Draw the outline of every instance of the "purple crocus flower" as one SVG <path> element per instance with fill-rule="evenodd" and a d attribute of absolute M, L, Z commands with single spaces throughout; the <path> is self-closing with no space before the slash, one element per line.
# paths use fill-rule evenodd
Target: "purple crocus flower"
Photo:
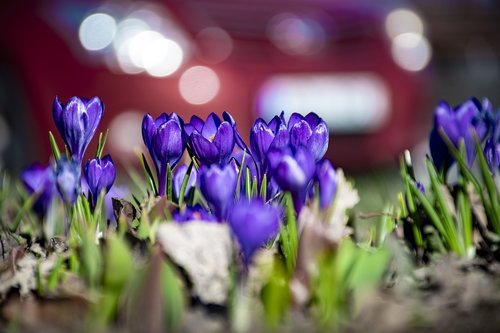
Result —
<path fill-rule="evenodd" d="M 165 195 L 167 164 L 173 169 L 180 159 L 186 146 L 186 142 L 183 130 L 184 125 L 181 119 L 173 112 L 170 116 L 164 113 L 154 120 L 150 114 L 146 114 L 143 119 L 142 128 L 142 132 L 143 140 L 154 162 L 157 174 L 159 184 L 158 189 L 160 195 Z"/>
<path fill-rule="evenodd" d="M 65 105 L 61 103 L 56 95 L 53 105 L 53 116 L 56 126 L 60 133 L 73 158 L 81 163 L 84 153 L 96 130 L 104 112 L 104 105 L 97 96 L 90 99 L 72 97 Z"/>
<path fill-rule="evenodd" d="M 435 109 L 434 118 L 434 126 L 429 140 L 431 156 L 437 168 L 447 170 L 453 160 L 439 132 L 441 127 L 455 147 L 459 147 L 460 140 L 464 140 L 468 164 L 471 165 L 475 154 L 475 147 L 472 133 L 472 129 L 474 129 L 480 141 L 484 139 L 488 132 L 488 118 L 491 118 L 491 105 L 486 98 L 482 104 L 475 98 L 471 98 L 457 107 L 453 108 L 445 101 L 441 101 Z"/>
<path fill-rule="evenodd" d="M 307 186 L 315 172 L 315 164 L 313 158 L 307 149 L 299 148 L 296 152 L 292 152 L 290 148 L 284 149 L 271 149 L 268 153 L 268 162 L 270 166 L 271 176 L 282 190 L 294 192 Z"/>
<path fill-rule="evenodd" d="M 183 165 L 179 165 L 175 171 L 173 178 L 173 185 L 174 193 L 176 197 L 179 197 L 182 184 L 186 175 L 188 169 L 188 165 L 184 164 Z M 190 189 L 196 185 L 197 172 L 196 172 L 195 168 L 192 168 L 191 172 L 188 179 L 188 183 L 185 192 L 185 196 L 187 196 L 189 192 Z"/>
<path fill-rule="evenodd" d="M 326 160 L 322 160 L 316 164 L 316 171 L 315 178 L 318 183 L 319 194 L 320 208 L 325 209 L 329 208 L 333 201 L 335 197 L 337 189 L 337 182 L 338 182 L 336 173 L 330 161 Z"/>
<path fill-rule="evenodd" d="M 114 164 L 110 155 L 108 154 L 103 157 L 102 159 L 96 158 L 90 160 L 86 163 L 84 171 L 85 178 L 87 182 L 91 196 L 94 208 L 100 194 L 104 189 L 105 194 L 109 191 L 113 184 L 115 180 L 116 176 L 116 172 Z"/>
<path fill-rule="evenodd" d="M 260 170 L 260 177 L 262 177 L 264 172 L 266 172 L 266 156 L 269 149 L 280 149 L 286 147 L 289 143 L 290 137 L 284 117 L 284 111 L 279 116 L 275 116 L 268 124 L 263 119 L 259 118 L 254 122 L 250 132 L 250 143 L 252 151 L 252 154 Z"/>
<path fill-rule="evenodd" d="M 223 166 L 215 164 L 209 167 L 203 166 L 202 167 L 199 172 L 199 182 L 200 190 L 206 200 L 217 218 L 221 220 L 226 219 L 228 210 L 232 206 L 237 182 L 237 168 L 232 162 Z"/>
<path fill-rule="evenodd" d="M 55 180 L 53 167 L 50 165 L 43 165 L 38 163 L 34 163 L 29 167 L 23 170 L 21 176 L 22 181 L 27 190 L 30 194 L 37 193 L 39 194 L 37 199 L 34 204 L 33 208 L 38 215 L 42 217 L 45 215 L 52 202 L 55 188 Z"/>
<path fill-rule="evenodd" d="M 256 250 L 263 246 L 277 235 L 280 225 L 280 220 L 281 212 L 277 207 L 265 204 L 259 199 L 254 199 L 250 201 L 241 200 L 233 207 L 230 213 L 228 221 L 232 231 L 239 243 L 243 254 L 244 263 L 248 266 Z"/>
<path fill-rule="evenodd" d="M 81 169 L 79 161 L 73 160 L 67 160 L 64 156 L 57 162 L 56 177 L 56 186 L 59 193 L 62 198 L 66 202 L 73 205 L 81 191 Z"/>
<path fill-rule="evenodd" d="M 186 124 L 185 130 L 186 134 L 189 138 L 189 142 L 195 156 L 205 165 L 211 165 L 216 163 L 220 165 L 225 165 L 229 160 L 235 144 L 235 135 L 233 127 L 228 121 L 222 121 L 216 114 L 211 113 L 204 122 L 199 118 L 195 116 L 192 117 L 189 124 Z"/>
<path fill-rule="evenodd" d="M 173 219 L 178 223 L 182 223 L 190 221 L 199 221 L 216 222 L 217 220 L 215 216 L 206 211 L 201 205 L 198 204 L 192 207 L 185 207 L 185 209 L 181 211 L 179 210 L 174 211 L 173 215 Z"/>
<path fill-rule="evenodd" d="M 485 148 L 484 150 L 486 159 L 491 170 L 495 170 L 495 168 L 500 169 L 500 111 L 496 112 L 495 123 L 493 128 L 491 137 L 486 141 Z"/>
<path fill-rule="evenodd" d="M 247 152 L 248 155 L 250 152 L 239 131 L 237 127 L 236 123 L 234 119 L 227 111 L 223 112 L 223 119 L 229 123 L 233 128 L 233 132 L 234 130 L 236 144 L 243 150 Z"/>
<path fill-rule="evenodd" d="M 297 113 L 293 113 L 290 117 L 288 125 L 288 129 L 290 133 L 290 143 L 293 148 L 304 147 L 309 150 L 315 160 L 318 161 L 323 157 L 327 150 L 329 142 L 329 133 L 328 128 L 324 120 L 314 113 L 312 112 L 305 116 L 305 117 Z"/>
<path fill-rule="evenodd" d="M 284 149 L 270 149 L 267 156 L 271 177 L 282 190 L 291 192 L 294 199 L 295 208 L 299 213 L 304 203 L 307 195 L 307 191 L 315 171 L 315 162 L 311 153 L 303 147 L 298 147 L 294 152 L 288 147 Z"/>

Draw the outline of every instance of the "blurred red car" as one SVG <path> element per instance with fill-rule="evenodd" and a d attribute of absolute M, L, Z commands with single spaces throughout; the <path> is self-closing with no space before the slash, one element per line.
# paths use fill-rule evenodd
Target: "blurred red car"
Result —
<path fill-rule="evenodd" d="M 386 17 L 391 8 L 375 6 L 369 1 L 240 1 L 165 0 L 152 2 L 29 1 L 18 4 L 0 4 L 0 127 L 11 144 L 4 148 L 4 164 L 11 165 L 17 161 L 24 165 L 34 159 L 47 160 L 50 153 L 46 132 L 56 129 L 52 121 L 51 107 L 55 94 L 64 102 L 72 96 L 99 96 L 107 107 L 99 130 L 111 129 L 107 148 L 117 160 L 132 159 L 134 147 L 141 145 L 140 123 L 143 114 L 179 113 L 187 122 L 192 113 L 204 118 L 209 112 L 228 111 L 234 116 L 245 138 L 254 119 L 258 116 L 269 118 L 283 110 L 287 113 L 315 111 L 327 120 L 332 136 L 328 156 L 338 166 L 361 169 L 391 163 L 399 153 L 417 142 L 424 126 L 422 109 L 426 102 L 424 74 L 403 69 L 394 57 L 394 47 L 385 30 Z"/>

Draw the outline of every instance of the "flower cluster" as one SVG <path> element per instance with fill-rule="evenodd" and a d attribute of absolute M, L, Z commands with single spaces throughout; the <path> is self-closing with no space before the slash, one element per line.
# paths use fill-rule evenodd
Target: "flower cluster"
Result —
<path fill-rule="evenodd" d="M 496 241 L 489 234 L 500 236 L 500 189 L 498 185 L 500 166 L 500 112 L 494 113 L 491 103 L 485 98 L 481 102 L 475 98 L 471 98 L 454 108 L 444 101 L 437 105 L 434 115 L 434 126 L 429 138 L 430 151 L 432 160 L 427 158 L 425 162 L 429 178 L 425 188 L 415 177 L 409 152 L 402 158 L 401 169 L 405 186 L 404 200 L 401 208 L 403 220 L 410 223 L 404 223 L 404 237 L 419 259 L 425 261 L 439 248 L 448 250 L 463 258 L 473 258 L 476 254 L 476 250 L 491 252 Z M 448 170 L 456 162 L 456 170 L 453 177 L 448 177 Z M 427 239 L 431 234 L 438 235 L 431 241 Z M 486 251 L 481 247 L 477 244 L 485 244 Z M 481 211 L 481 218 L 477 216 L 477 211 Z"/>
<path fill-rule="evenodd" d="M 435 110 L 434 117 L 434 126 L 431 132 L 429 142 L 431 155 L 434 163 L 437 169 L 445 171 L 454 163 L 454 159 L 447 146 L 445 140 L 448 139 L 456 148 L 460 148 L 460 143 L 463 142 L 468 165 L 471 166 L 477 153 L 474 140 L 476 136 L 481 144 L 486 143 L 484 146 L 484 153 L 492 170 L 500 168 L 500 117 L 497 111 L 496 120 L 494 115 L 492 106 L 488 99 L 484 98 L 482 102 L 473 97 L 463 103 L 453 108 L 445 101 L 439 103 Z"/>
<path fill-rule="evenodd" d="M 212 112 L 204 121 L 195 115 L 187 123 L 175 113 L 168 114 L 164 113 L 156 118 L 147 113 L 142 120 L 142 137 L 154 168 L 149 168 L 147 158 L 143 159 L 154 194 L 174 202 L 171 216 L 180 224 L 194 219 L 227 224 L 240 245 L 244 262 L 248 264 L 256 250 L 275 237 L 284 221 L 284 210 L 282 206 L 287 192 L 291 196 L 296 216 L 308 200 L 316 200 L 321 210 L 327 212 L 335 196 L 337 185 L 336 173 L 331 163 L 323 158 L 328 147 L 329 135 L 326 123 L 314 113 L 304 116 L 294 112 L 287 121 L 283 113 L 267 122 L 260 118 L 255 121 L 249 135 L 250 146 L 246 145 L 231 114 L 224 112 L 222 118 Z M 67 155 L 61 157 L 56 144 L 52 139 L 55 160 L 47 166 L 36 164 L 24 171 L 23 180 L 29 192 L 38 194 L 34 207 L 41 216 L 45 215 L 56 195 L 71 207 L 83 193 L 91 208 L 97 207 L 99 197 L 111 191 L 116 175 L 115 166 L 110 155 L 102 156 L 103 143 L 100 137 L 96 156 L 82 164 L 86 150 L 97 129 L 104 112 L 104 106 L 98 97 L 87 99 L 73 97 L 65 104 L 61 104 L 56 96 L 53 108 L 53 115 L 56 126 L 66 146 Z M 187 150 L 191 163 L 180 163 Z"/>
<path fill-rule="evenodd" d="M 245 143 L 231 115 L 225 112 L 222 118 L 212 112 L 205 120 L 193 115 L 187 124 L 174 113 L 170 115 L 164 113 L 155 119 L 149 114 L 144 116 L 142 126 L 143 139 L 156 172 L 156 179 L 149 179 L 155 185 L 156 193 L 180 204 L 194 191 L 198 191 L 204 199 L 204 204 L 188 200 L 173 213 L 174 219 L 181 223 L 198 216 L 204 220 L 228 223 L 240 245 L 244 259 L 247 264 L 254 252 L 277 234 L 282 216 L 281 209 L 276 204 L 286 191 L 291 194 L 297 215 L 307 200 L 317 196 L 321 207 L 325 211 L 330 207 L 336 192 L 336 173 L 331 163 L 323 158 L 328 147 L 329 134 L 326 122 L 312 112 L 305 116 L 295 113 L 286 121 L 283 112 L 268 123 L 259 117 L 249 131 L 250 150 Z M 185 151 L 189 153 L 192 163 L 197 168 L 179 162 Z M 169 179 L 173 188 L 170 195 L 167 190 Z M 187 170 L 192 170 L 188 176 Z"/>
<path fill-rule="evenodd" d="M 100 153 L 94 158 L 87 161 L 84 168 L 84 177 L 82 177 L 82 163 L 85 152 L 96 131 L 104 112 L 104 105 L 98 97 L 89 99 L 73 97 L 65 104 L 61 103 L 56 96 L 53 106 L 53 116 L 55 124 L 66 146 L 68 152 L 67 156 L 58 157 L 59 153 L 57 146 L 53 141 L 53 147 L 56 151 L 56 160 L 46 165 L 34 164 L 23 171 L 22 180 L 29 193 L 34 193 L 38 196 L 33 208 L 40 216 L 44 216 L 54 199 L 56 193 L 65 202 L 71 206 L 75 203 L 79 195 L 86 191 L 93 208 L 96 204 L 101 192 L 108 193 L 113 185 L 116 175 L 115 167 L 110 154 L 100 158 Z"/>

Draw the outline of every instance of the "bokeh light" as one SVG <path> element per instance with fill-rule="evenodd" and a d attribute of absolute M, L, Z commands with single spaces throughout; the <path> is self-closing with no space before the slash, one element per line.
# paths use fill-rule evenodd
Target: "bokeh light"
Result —
<path fill-rule="evenodd" d="M 402 68 L 409 71 L 419 71 L 425 68 L 430 61 L 432 52 L 431 47 L 427 39 L 423 35 L 412 33 L 404 33 L 397 36 L 393 39 L 391 51 L 394 61 Z"/>
<path fill-rule="evenodd" d="M 210 68 L 203 66 L 195 66 L 186 70 L 182 75 L 179 81 L 179 90 L 181 95 L 188 103 L 196 105 L 204 104 L 209 102 L 218 94 L 220 87 L 220 81 L 218 75 Z"/>
<path fill-rule="evenodd" d="M 423 35 L 424 31 L 424 25 L 422 19 L 413 11 L 408 9 L 400 8 L 390 12 L 386 18 L 385 25 L 386 31 L 388 35 L 391 39 L 396 37 L 401 34 L 408 33 L 412 33 L 420 35 Z"/>
<path fill-rule="evenodd" d="M 268 33 L 270 39 L 279 49 L 285 53 L 293 55 L 309 55 L 320 51 L 324 44 L 325 38 L 325 33 L 321 25 L 313 19 L 301 18 L 293 14 L 287 13 L 283 13 L 276 16 L 269 22 Z"/>
<path fill-rule="evenodd" d="M 233 48 L 233 42 L 231 38 L 228 33 L 224 30 L 218 27 L 208 27 L 203 29 L 197 34 L 196 39 L 199 45 L 200 49 L 200 57 L 205 61 L 212 64 L 220 63 L 228 58 L 232 52 Z"/>
<path fill-rule="evenodd" d="M 117 29 L 117 25 L 115 19 L 110 15 L 103 13 L 95 13 L 85 18 L 82 22 L 79 29 L 79 38 L 81 43 L 84 48 L 90 51 L 96 51 L 104 49 L 112 43 Z"/>
<path fill-rule="evenodd" d="M 389 118 L 391 108 L 390 101 L 390 91 L 383 78 L 374 73 L 366 72 L 345 74 L 334 73 L 316 74 L 286 74 L 276 75 L 265 81 L 261 88 L 256 102 L 258 114 L 269 120 L 276 114 L 277 110 L 283 110 L 288 117 L 294 112 L 305 114 L 313 111 L 324 118 L 333 133 L 362 133 L 372 132 L 382 127 Z"/>
<path fill-rule="evenodd" d="M 150 30 L 149 24 L 139 19 L 133 18 L 127 18 L 119 23 L 113 43 L 118 64 L 123 72 L 131 74 L 143 72 L 144 69 L 135 65 L 134 64 L 131 58 L 130 49 L 130 45 L 134 37 L 142 32 Z"/>
<path fill-rule="evenodd" d="M 142 135 L 139 124 L 141 124 L 144 113 L 143 111 L 129 110 L 119 113 L 112 121 L 109 130 L 109 143 L 111 150 L 120 155 L 120 159 L 124 159 L 134 154 L 134 149 L 141 147 L 142 141 Z"/>
<path fill-rule="evenodd" d="M 174 41 L 165 38 L 161 38 L 151 42 L 144 48 L 143 55 L 143 66 L 150 75 L 158 77 L 162 77 L 170 75 L 176 71 L 180 66 L 183 60 L 183 51 L 179 45 Z"/>

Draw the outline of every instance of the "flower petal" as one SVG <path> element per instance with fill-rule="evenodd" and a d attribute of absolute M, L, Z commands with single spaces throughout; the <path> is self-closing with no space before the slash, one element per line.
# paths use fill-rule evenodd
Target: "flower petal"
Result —
<path fill-rule="evenodd" d="M 316 178 L 318 182 L 319 191 L 320 209 L 327 209 L 331 204 L 334 200 L 337 188 L 337 178 L 336 173 L 331 163 L 327 160 L 324 160 L 317 164 L 316 171 Z"/>
<path fill-rule="evenodd" d="M 173 168 L 181 158 L 185 148 L 185 144 L 182 130 L 179 123 L 175 119 L 171 119 L 160 126 L 153 138 L 153 148 L 156 155 L 162 164 L 169 164 Z"/>
<path fill-rule="evenodd" d="M 63 107 L 58 98 L 58 96 L 56 96 L 53 102 L 53 118 L 57 128 L 60 133 L 63 133 L 63 124 L 61 120 L 62 110 L 63 112 Z"/>
<path fill-rule="evenodd" d="M 234 148 L 235 142 L 234 131 L 232 126 L 228 122 L 224 121 L 220 125 L 214 138 L 213 142 L 217 148 L 219 152 L 219 163 L 223 164 L 227 163 L 231 155 Z"/>
<path fill-rule="evenodd" d="M 219 163 L 219 151 L 215 144 L 209 141 L 198 132 L 193 132 L 190 137 L 190 142 L 193 149 L 195 155 L 203 164 L 210 165 L 214 163 Z"/>
<path fill-rule="evenodd" d="M 194 114 L 191 118 L 189 123 L 185 125 L 185 130 L 187 137 L 190 137 L 193 131 L 195 130 L 201 133 L 203 128 L 204 122 L 204 121 L 195 115 Z"/>
<path fill-rule="evenodd" d="M 307 147 L 314 157 L 316 161 L 319 161 L 325 154 L 328 148 L 329 138 L 329 132 L 325 122 L 321 122 L 313 129 L 312 134 L 307 143 Z"/>
<path fill-rule="evenodd" d="M 219 219 L 226 219 L 228 208 L 231 207 L 233 202 L 237 179 L 237 172 L 233 166 L 229 164 L 221 168 L 216 163 L 209 168 L 203 167 L 200 171 L 199 181 L 200 185 L 200 190 L 205 198 L 212 208 Z"/>
<path fill-rule="evenodd" d="M 202 129 L 201 134 L 210 141 L 213 141 L 221 122 L 220 118 L 214 113 L 212 112 L 207 118 L 204 124 Z"/>
<path fill-rule="evenodd" d="M 229 224 L 233 233 L 236 237 L 243 253 L 243 258 L 246 265 L 249 265 L 252 258 L 256 250 L 264 246 L 278 234 L 280 217 L 281 213 L 279 209 L 274 206 L 266 205 L 261 200 L 253 200 L 249 202 L 245 200 L 241 200 L 232 210 L 229 217 Z"/>
<path fill-rule="evenodd" d="M 258 118 L 254 123 L 251 129 L 250 136 L 250 143 L 253 155 L 257 163 L 262 163 L 269 148 L 274 139 L 274 134 L 270 128 L 266 125 L 265 121 L 260 118 Z"/>
<path fill-rule="evenodd" d="M 290 129 L 298 122 L 305 119 L 301 114 L 297 113 L 294 113 L 290 116 L 288 124 L 288 129 Z"/>
<path fill-rule="evenodd" d="M 290 143 L 294 148 L 303 147 L 307 147 L 310 136 L 311 138 L 312 132 L 310 125 L 304 120 L 298 120 L 290 129 Z"/>

